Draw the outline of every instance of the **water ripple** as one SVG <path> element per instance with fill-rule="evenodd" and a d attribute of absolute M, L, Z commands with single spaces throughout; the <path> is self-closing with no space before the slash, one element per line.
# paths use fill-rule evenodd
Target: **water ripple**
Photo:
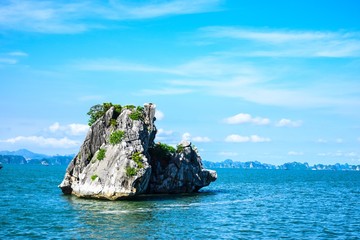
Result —
<path fill-rule="evenodd" d="M 236 169 L 218 169 L 219 179 L 199 194 L 149 196 L 130 201 L 103 201 L 84 199 L 62 195 L 57 187 L 63 176 L 64 168 L 56 167 L 22 166 L 6 166 L 0 173 L 0 181 L 2 185 L 0 199 L 0 239 L 87 239 L 122 238 L 135 239 L 278 239 L 282 238 L 297 239 L 360 239 L 360 173 L 352 172 L 275 171 L 247 171 Z"/>

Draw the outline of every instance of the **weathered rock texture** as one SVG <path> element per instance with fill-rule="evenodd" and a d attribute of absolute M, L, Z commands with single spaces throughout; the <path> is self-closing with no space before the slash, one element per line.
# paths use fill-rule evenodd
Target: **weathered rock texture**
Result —
<path fill-rule="evenodd" d="M 73 194 L 80 197 L 100 198 L 113 200 L 132 197 L 143 194 L 152 193 L 185 193 L 194 192 L 216 180 L 217 176 L 216 172 L 204 169 L 196 149 L 187 142 L 182 142 L 177 152 L 159 152 L 159 145 L 154 143 L 157 129 L 154 124 L 155 118 L 155 104 L 145 104 L 142 113 L 142 117 L 138 120 L 131 120 L 130 115 L 134 110 L 123 108 L 120 114 L 115 111 L 114 107 L 110 108 L 106 113 L 91 126 L 79 152 L 70 163 L 66 171 L 65 177 L 59 186 L 65 194 Z M 124 134 L 120 142 L 112 145 L 109 140 L 112 133 L 121 130 Z M 106 152 L 103 159 L 99 160 L 100 151 Z"/>

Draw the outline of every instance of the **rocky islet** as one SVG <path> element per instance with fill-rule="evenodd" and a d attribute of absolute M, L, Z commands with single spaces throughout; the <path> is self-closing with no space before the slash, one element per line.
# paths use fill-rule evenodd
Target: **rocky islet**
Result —
<path fill-rule="evenodd" d="M 190 142 L 181 142 L 176 149 L 164 144 L 154 142 L 157 130 L 155 124 L 155 104 L 148 103 L 141 107 L 123 107 L 120 111 L 113 106 L 108 110 L 91 125 L 79 152 L 72 160 L 67 168 L 64 179 L 59 186 L 64 194 L 72 194 L 79 197 L 109 199 L 109 200 L 124 199 L 146 194 L 169 193 L 188 193 L 195 192 L 216 180 L 217 176 L 215 171 L 204 169 L 201 158 L 196 149 Z"/>

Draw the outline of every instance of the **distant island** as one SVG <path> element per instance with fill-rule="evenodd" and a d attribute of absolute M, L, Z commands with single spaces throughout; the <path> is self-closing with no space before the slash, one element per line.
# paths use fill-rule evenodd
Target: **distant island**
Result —
<path fill-rule="evenodd" d="M 202 160 L 204 167 L 209 169 L 216 168 L 228 168 L 251 169 L 268 169 L 291 170 L 319 170 L 342 171 L 360 171 L 360 165 L 340 164 L 341 163 L 333 164 L 316 164 L 311 166 L 307 163 L 294 162 L 290 162 L 279 165 L 275 165 L 253 161 L 242 162 L 234 161 L 230 159 L 226 159 L 226 160 L 218 162 L 214 162 L 205 160 Z M 67 166 L 73 158 L 74 158 L 75 154 L 67 155 L 61 155 L 49 156 L 45 154 L 35 153 L 30 151 L 26 149 L 22 149 L 15 151 L 0 151 L 0 163 L 5 164 L 31 164 L 40 165 L 38 164 L 47 165 L 62 165 Z"/>
<path fill-rule="evenodd" d="M 291 170 L 321 170 L 344 171 L 360 171 L 360 165 L 356 165 L 342 164 L 338 163 L 333 165 L 329 164 L 330 165 L 322 164 L 316 164 L 312 166 L 305 162 L 306 163 L 293 162 L 285 163 L 281 165 L 275 165 L 263 163 L 257 161 L 239 162 L 234 161 L 230 159 L 227 159 L 221 162 L 214 162 L 203 160 L 203 165 L 207 168 L 228 168 L 251 169 L 268 169 Z"/>
<path fill-rule="evenodd" d="M 61 155 L 49 156 L 45 154 L 35 153 L 30 151 L 26 149 L 19 149 L 21 150 L 13 151 L 0 151 L 0 163 L 5 164 L 20 164 L 25 165 L 23 164 L 38 165 L 63 165 L 67 166 L 73 158 L 75 156 L 74 154 L 70 155 Z"/>

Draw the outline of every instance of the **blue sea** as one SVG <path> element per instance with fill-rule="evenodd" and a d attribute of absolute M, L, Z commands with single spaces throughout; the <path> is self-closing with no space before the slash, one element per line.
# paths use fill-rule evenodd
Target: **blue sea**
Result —
<path fill-rule="evenodd" d="M 65 166 L 4 165 L 0 172 L 0 239 L 278 239 L 282 238 L 293 239 L 360 239 L 360 172 L 309 171 L 218 169 L 218 180 L 196 194 L 150 196 L 131 201 L 107 201 L 84 199 L 63 195 L 57 186 L 61 181 L 65 172 Z"/>

